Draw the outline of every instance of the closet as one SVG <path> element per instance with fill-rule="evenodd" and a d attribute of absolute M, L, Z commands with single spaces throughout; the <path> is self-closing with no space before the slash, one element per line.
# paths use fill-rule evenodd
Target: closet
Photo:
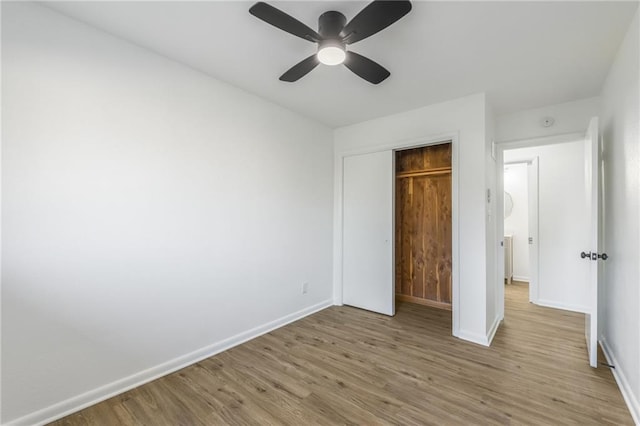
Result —
<path fill-rule="evenodd" d="M 451 142 L 407 150 L 396 151 L 395 230 L 395 286 L 396 300 L 417 303 L 434 307 L 451 310 L 452 230 Z"/>

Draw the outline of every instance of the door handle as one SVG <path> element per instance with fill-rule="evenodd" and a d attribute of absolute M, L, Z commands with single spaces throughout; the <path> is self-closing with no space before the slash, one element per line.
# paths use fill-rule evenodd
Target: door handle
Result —
<path fill-rule="evenodd" d="M 593 252 L 583 252 L 585 251 L 581 252 L 580 257 L 583 259 L 592 260 L 596 260 L 601 259 L 606 261 L 608 259 L 608 255 L 605 253 L 600 254 Z"/>

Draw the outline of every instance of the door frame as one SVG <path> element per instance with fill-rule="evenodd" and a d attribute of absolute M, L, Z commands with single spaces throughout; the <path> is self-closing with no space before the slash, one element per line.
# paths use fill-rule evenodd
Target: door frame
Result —
<path fill-rule="evenodd" d="M 529 245 L 530 280 L 529 283 L 529 301 L 533 303 L 538 303 L 539 299 L 539 278 L 540 274 L 539 263 L 540 256 L 539 251 L 539 208 L 540 204 L 539 167 L 539 157 L 535 156 L 527 166 L 528 215 L 529 213 L 528 228 L 529 238 L 533 239 L 534 243 Z M 531 223 L 535 223 L 534 227 Z"/>
<path fill-rule="evenodd" d="M 496 142 L 496 170 L 497 174 L 496 179 L 497 184 L 496 193 L 496 219 L 498 223 L 496 227 L 496 237 L 497 241 L 503 241 L 504 235 L 504 151 L 521 148 L 535 147 L 572 142 L 585 139 L 585 132 L 576 132 L 550 136 L 526 139 L 502 141 Z M 498 252 L 495 258 L 498 263 L 497 267 L 499 271 L 498 277 L 502 278 L 499 282 L 504 283 L 504 249 L 502 245 L 497 245 Z M 503 283 L 498 289 L 498 309 L 500 317 L 504 319 L 504 306 L 505 302 L 504 287 Z M 536 285 L 535 295 L 530 287 L 530 298 L 534 295 L 537 301 L 538 295 L 538 289 Z M 539 258 L 536 273 L 539 278 Z"/>
<path fill-rule="evenodd" d="M 601 226 L 601 174 L 605 171 L 601 168 L 604 167 L 601 140 L 599 132 L 600 123 L 598 117 L 594 116 L 590 120 L 585 135 L 585 166 L 590 169 L 588 184 L 592 187 L 586 189 L 590 196 L 590 231 L 591 235 L 590 248 L 593 262 L 590 262 L 589 293 L 590 299 L 589 310 L 585 315 L 585 336 L 587 340 L 587 344 L 590 366 L 594 368 L 598 367 L 599 326 L 598 309 L 600 293 L 602 271 L 604 264 L 599 258 L 603 251 L 603 242 L 600 238 Z"/>
<path fill-rule="evenodd" d="M 458 132 L 450 132 L 410 139 L 394 141 L 387 143 L 350 150 L 335 153 L 334 166 L 337 172 L 334 190 L 334 257 L 333 296 L 335 305 L 343 305 L 343 192 L 344 158 L 350 156 L 391 150 L 395 151 L 440 144 L 450 142 L 452 146 L 452 271 L 452 335 L 457 337 L 459 333 L 460 313 L 459 308 L 460 304 L 459 283 L 459 213 L 459 137 Z M 395 288 L 395 235 L 392 235 L 393 248 L 391 257 L 392 267 L 393 288 Z M 392 200 L 395 224 L 395 160 L 393 167 L 394 178 Z M 395 289 L 393 297 L 395 302 Z"/>

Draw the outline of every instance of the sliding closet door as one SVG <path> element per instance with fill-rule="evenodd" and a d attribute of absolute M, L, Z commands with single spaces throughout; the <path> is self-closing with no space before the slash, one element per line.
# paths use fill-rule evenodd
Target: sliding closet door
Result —
<path fill-rule="evenodd" d="M 392 150 L 374 153 L 345 157 L 343 165 L 343 303 L 349 305 L 388 315 L 395 315 L 394 295 L 393 256 L 393 191 L 394 175 Z"/>

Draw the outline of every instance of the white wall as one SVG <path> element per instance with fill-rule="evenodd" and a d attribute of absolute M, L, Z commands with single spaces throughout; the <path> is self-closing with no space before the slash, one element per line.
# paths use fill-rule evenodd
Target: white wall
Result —
<path fill-rule="evenodd" d="M 522 281 L 529 281 L 529 248 L 528 239 L 529 235 L 528 226 L 528 167 L 527 163 L 518 163 L 514 164 L 506 165 L 504 169 L 504 190 L 511 195 L 513 202 L 513 207 L 511 215 L 504 220 L 504 231 L 505 235 L 512 235 L 513 240 L 513 271 L 514 279 Z"/>
<path fill-rule="evenodd" d="M 590 118 L 599 115 L 600 98 L 596 97 L 560 104 L 547 106 L 540 108 L 525 110 L 497 117 L 496 140 L 500 142 L 528 139 L 579 132 L 584 133 L 588 125 Z M 556 122 L 550 127 L 544 127 L 540 124 L 543 117 L 553 117 Z"/>
<path fill-rule="evenodd" d="M 185 364 L 286 321 L 332 303 L 332 210 L 333 154 L 331 130 L 307 119 L 199 73 L 34 4 L 2 3 L 2 253 L 2 422 L 45 409 L 21 421 L 32 424 Z M 310 283 L 309 294 L 302 295 L 302 282 Z"/>
<path fill-rule="evenodd" d="M 610 257 L 604 264 L 604 298 L 600 303 L 600 317 L 603 324 L 602 337 L 605 352 L 616 366 L 614 373 L 637 423 L 640 424 L 640 309 L 640 189 L 640 165 L 639 54 L 639 17 L 637 11 L 603 86 L 601 125 L 605 164 L 604 181 L 604 248 Z"/>
<path fill-rule="evenodd" d="M 487 321 L 486 310 L 486 284 L 485 229 L 485 125 L 485 96 L 480 94 L 336 129 L 334 134 L 336 159 L 335 168 L 335 216 L 334 277 L 336 302 L 341 303 L 341 289 L 342 169 L 342 156 L 350 152 L 367 152 L 398 147 L 427 140 L 446 140 L 453 134 L 458 136 L 453 145 L 453 155 L 457 160 L 457 168 L 452 179 L 459 181 L 458 210 L 459 230 L 453 230 L 459 232 L 459 306 L 454 315 L 454 328 L 458 324 L 457 336 L 469 340 L 487 344 L 486 325 Z"/>
<path fill-rule="evenodd" d="M 574 142 L 508 150 L 504 154 L 504 162 L 524 161 L 539 157 L 539 273 L 538 298 L 535 302 L 542 305 L 585 312 L 588 306 L 585 287 L 588 283 L 589 264 L 579 256 L 581 251 L 588 250 L 590 243 L 588 230 L 590 225 L 585 213 L 588 209 L 587 199 L 585 193 L 585 143 L 583 139 Z"/>

